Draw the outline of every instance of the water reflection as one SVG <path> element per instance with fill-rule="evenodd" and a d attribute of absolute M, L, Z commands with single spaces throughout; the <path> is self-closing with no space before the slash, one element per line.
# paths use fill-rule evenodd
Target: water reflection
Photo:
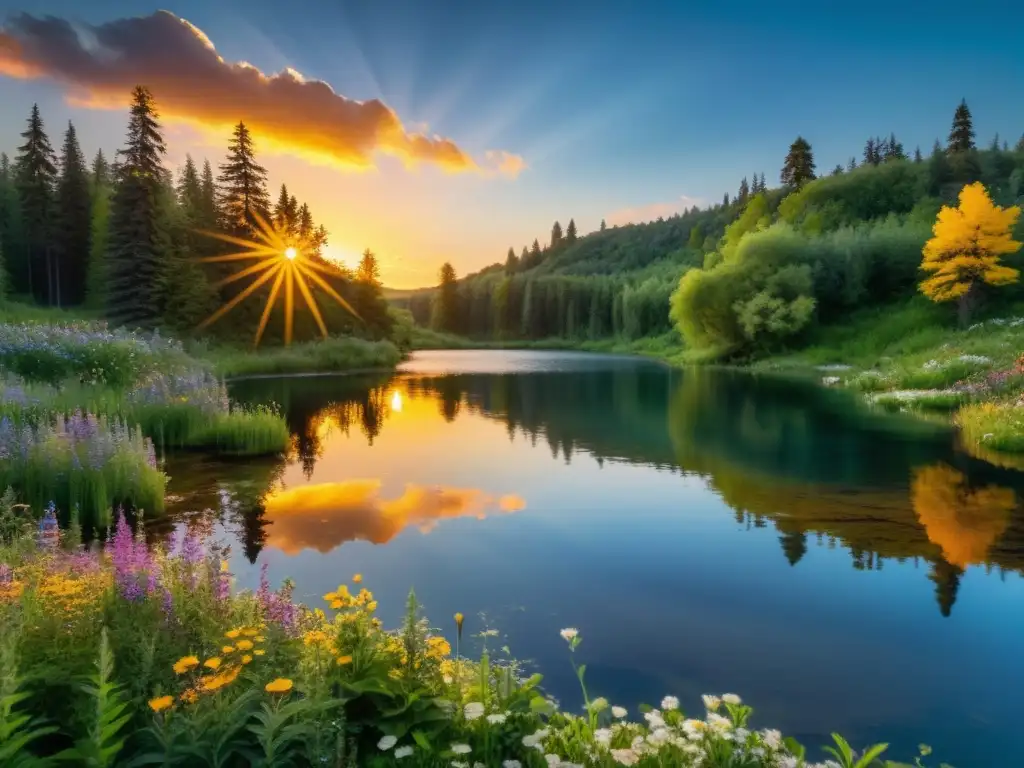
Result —
<path fill-rule="evenodd" d="M 373 446 L 394 419 L 400 419 L 404 444 L 390 445 L 378 457 L 386 466 L 413 441 L 447 430 L 472 428 L 463 416 L 503 423 L 508 440 L 546 441 L 552 456 L 570 464 L 576 456 L 643 465 L 703 478 L 730 508 L 739 524 L 754 529 L 775 526 L 782 557 L 797 567 L 812 546 L 846 549 L 855 570 L 882 570 L 887 560 L 925 562 L 941 613 L 950 614 L 964 573 L 972 564 L 1024 572 L 1024 517 L 1020 513 L 1024 473 L 997 467 L 959 451 L 949 428 L 867 410 L 839 392 L 773 378 L 709 370 L 674 372 L 642 365 L 589 371 L 357 377 L 318 377 L 238 382 L 232 395 L 254 402 L 276 402 L 285 409 L 295 440 L 291 463 L 301 467 L 304 483 L 283 483 L 281 470 L 267 473 L 240 494 L 233 478 L 220 476 L 219 487 L 228 487 L 248 557 L 267 545 L 291 555 L 307 547 L 324 553 L 354 539 L 383 544 L 408 527 L 428 530 L 442 520 L 523 509 L 525 501 L 476 488 L 407 484 L 395 476 L 386 494 L 381 477 L 365 480 L 333 476 L 348 471 L 334 458 L 314 480 L 326 446 L 339 435 Z M 486 440 L 468 432 L 460 444 L 443 443 L 448 454 L 435 459 L 454 466 L 489 452 Z M 516 467 L 498 465 L 487 471 L 515 477 Z"/>
<path fill-rule="evenodd" d="M 440 520 L 466 516 L 482 519 L 492 512 L 510 513 L 525 509 L 526 503 L 520 496 L 510 495 L 495 497 L 476 489 L 407 485 L 401 495 L 390 499 L 382 497 L 382 484 L 379 478 L 300 486 L 292 489 L 274 489 L 263 499 L 263 520 L 269 531 L 265 543 L 291 556 L 308 547 L 325 554 L 347 541 L 362 540 L 384 545 L 407 527 L 415 527 L 424 533 L 430 532 Z"/>

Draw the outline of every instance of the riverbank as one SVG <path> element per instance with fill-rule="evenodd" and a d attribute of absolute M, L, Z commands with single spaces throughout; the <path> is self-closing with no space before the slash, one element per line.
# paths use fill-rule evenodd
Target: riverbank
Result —
<path fill-rule="evenodd" d="M 804 761 L 805 748 L 772 729 L 755 729 L 752 710 L 734 693 L 683 701 L 669 694 L 649 710 L 626 711 L 586 688 L 587 647 L 577 629 L 562 629 L 567 661 L 579 682 L 584 706 L 578 714 L 564 711 L 542 690 L 543 677 L 486 644 L 495 633 L 456 613 L 445 636 L 430 629 L 411 595 L 402 627 L 387 631 L 377 617 L 377 602 L 356 573 L 323 597 L 323 608 L 295 603 L 289 583 L 274 591 L 264 574 L 257 592 L 238 592 L 218 549 L 193 530 L 179 540 L 152 545 L 121 516 L 106 552 L 82 551 L 77 530 L 60 531 L 51 512 L 37 525 L 30 513 L 0 499 L 0 663 L 0 696 L 5 703 L 0 759 L 5 765 L 54 758 L 84 763 L 102 753 L 106 765 L 122 765 L 143 758 L 166 765 L 189 765 L 196 760 L 223 765 L 491 766 L 564 767 L 743 765 L 759 768 L 818 765 Z M 880 765 L 885 744 L 868 748 L 858 765 Z M 846 741 L 834 736 L 837 759 L 853 766 Z M 463 650 L 472 637 L 483 653 L 470 659 Z M 683 706 L 698 713 L 687 718 Z"/>

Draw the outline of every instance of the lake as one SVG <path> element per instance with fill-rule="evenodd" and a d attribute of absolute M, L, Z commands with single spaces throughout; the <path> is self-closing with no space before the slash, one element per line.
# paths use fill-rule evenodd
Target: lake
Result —
<path fill-rule="evenodd" d="M 636 358 L 533 351 L 418 352 L 396 374 L 249 379 L 232 384 L 232 396 L 249 403 L 279 403 L 295 438 L 287 460 L 218 463 L 188 456 L 168 458 L 172 520 L 207 527 L 232 546 L 231 567 L 241 588 L 254 587 L 264 562 L 273 582 L 293 577 L 298 598 L 321 607 L 320 596 L 359 571 L 377 598 L 386 624 L 397 625 L 411 587 L 434 625 L 452 637 L 454 612 L 465 613 L 467 634 L 495 628 L 491 649 L 506 646 L 545 675 L 545 686 L 570 710 L 582 704 L 559 629 L 579 627 L 590 690 L 631 709 L 671 693 L 695 711 L 701 693 L 739 692 L 755 709 L 755 725 L 777 727 L 813 748 L 837 729 L 857 746 L 887 740 L 895 757 L 912 757 L 920 741 L 957 767 L 1003 765 L 1015 749 L 1024 689 L 1024 475 L 965 454 L 948 426 L 869 410 L 840 391 L 772 377 L 713 370 L 679 371 Z"/>

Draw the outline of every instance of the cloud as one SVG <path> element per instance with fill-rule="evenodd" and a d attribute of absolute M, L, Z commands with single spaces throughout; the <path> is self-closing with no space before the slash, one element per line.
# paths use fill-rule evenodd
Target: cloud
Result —
<path fill-rule="evenodd" d="M 514 177 L 526 166 L 522 158 L 501 150 L 489 151 L 477 160 L 449 139 L 406 130 L 395 112 L 379 100 L 360 102 L 337 93 L 325 82 L 308 79 L 290 67 L 270 76 L 246 62 L 228 63 L 218 54 L 212 41 L 197 27 L 165 10 L 146 16 L 119 19 L 97 25 L 75 24 L 54 16 L 14 15 L 0 31 L 0 74 L 21 79 L 51 79 L 64 85 L 70 103 L 91 108 L 123 108 L 136 84 L 149 87 L 163 116 L 220 130 L 244 120 L 265 145 L 350 169 L 372 169 L 377 153 L 397 157 L 409 168 L 428 163 L 451 173 L 468 172 Z"/>
<path fill-rule="evenodd" d="M 653 221 L 660 217 L 668 218 L 695 205 L 699 206 L 704 203 L 701 199 L 684 195 L 676 200 L 667 202 L 658 202 L 642 206 L 621 209 L 608 214 L 605 218 L 608 225 L 613 226 Z"/>
<path fill-rule="evenodd" d="M 407 527 L 414 526 L 426 533 L 440 520 L 468 516 L 484 519 L 489 511 L 511 513 L 525 509 L 526 503 L 521 497 L 513 495 L 495 497 L 476 489 L 407 485 L 402 495 L 393 499 L 380 498 L 380 480 L 350 480 L 341 482 L 302 486 L 273 493 L 264 499 L 266 519 L 269 523 L 267 544 L 291 555 L 309 547 L 325 554 L 347 541 L 362 540 L 378 544 L 385 544 Z"/>

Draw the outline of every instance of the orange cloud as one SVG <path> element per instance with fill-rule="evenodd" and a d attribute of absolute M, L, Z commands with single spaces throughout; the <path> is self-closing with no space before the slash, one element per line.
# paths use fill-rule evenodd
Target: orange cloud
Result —
<path fill-rule="evenodd" d="M 496 498 L 476 489 L 466 489 L 407 485 L 403 494 L 395 499 L 380 498 L 380 480 L 350 480 L 341 482 L 302 486 L 269 494 L 264 501 L 268 530 L 267 544 L 292 556 L 307 547 L 325 554 L 346 541 L 363 540 L 378 544 L 386 543 L 407 527 L 415 526 L 425 533 L 431 530 L 439 520 L 467 516 L 483 519 L 491 509 L 509 513 L 525 509 L 526 503 L 520 496 L 508 495 Z"/>
<path fill-rule="evenodd" d="M 620 209 L 609 214 L 605 218 L 608 226 L 619 226 L 627 224 L 633 224 L 653 221 L 660 217 L 667 218 L 680 213 L 691 207 L 703 203 L 700 199 L 683 195 L 675 201 L 665 202 L 659 202 L 641 206 Z"/>
<path fill-rule="evenodd" d="M 119 19 L 99 25 L 76 25 L 57 17 L 38 18 L 24 13 L 13 16 L 0 32 L 0 74 L 21 79 L 48 78 L 66 86 L 68 99 L 75 105 L 106 109 L 124 107 L 133 87 L 141 83 L 151 90 L 163 115 L 219 129 L 243 121 L 269 145 L 348 169 L 373 168 L 377 152 L 398 158 L 408 167 L 429 163 L 449 172 L 472 172 L 516 176 L 524 166 L 522 158 L 503 151 L 488 151 L 479 162 L 449 139 L 406 131 L 395 112 L 377 99 L 361 102 L 339 95 L 325 82 L 307 79 L 291 68 L 270 76 L 246 62 L 228 63 L 218 54 L 211 40 L 199 28 L 165 10 L 148 16 Z"/>

